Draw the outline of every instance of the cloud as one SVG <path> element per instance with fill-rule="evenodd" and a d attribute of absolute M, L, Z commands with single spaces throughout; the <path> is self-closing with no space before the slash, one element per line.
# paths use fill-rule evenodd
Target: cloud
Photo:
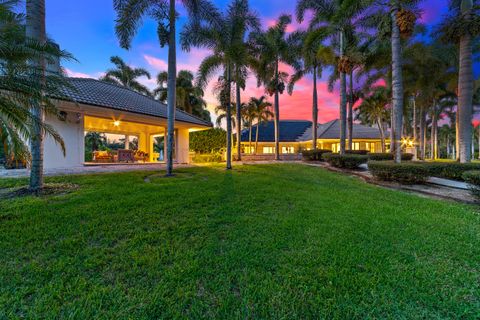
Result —
<path fill-rule="evenodd" d="M 95 79 L 99 77 L 97 73 L 97 76 L 90 75 L 85 73 L 79 72 L 74 71 L 68 68 L 65 68 L 65 71 L 68 77 L 83 78 L 95 78 Z"/>
<path fill-rule="evenodd" d="M 145 60 L 148 64 L 150 66 L 158 71 L 166 71 L 168 68 L 168 64 L 165 60 L 161 59 L 145 54 L 143 56 Z"/>

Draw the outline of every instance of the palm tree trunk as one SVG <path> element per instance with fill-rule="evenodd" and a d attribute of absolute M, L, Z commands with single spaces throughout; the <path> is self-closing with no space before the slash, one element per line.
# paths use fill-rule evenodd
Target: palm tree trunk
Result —
<path fill-rule="evenodd" d="M 473 44 L 472 37 L 469 33 L 465 33 L 460 39 L 460 48 L 459 53 L 460 59 L 458 89 L 458 108 L 457 112 L 458 124 L 458 130 L 459 150 L 458 148 L 459 159 L 461 163 L 467 163 L 471 161 L 471 152 L 470 148 L 472 143 L 471 136 L 472 138 L 472 119 L 473 87 L 473 65 L 472 60 Z M 462 0 L 461 6 L 462 8 L 462 13 L 469 17 L 473 4 L 472 0 Z"/>
<path fill-rule="evenodd" d="M 413 130 L 414 156 L 414 160 L 416 160 L 418 155 L 417 144 L 417 138 L 418 140 L 417 131 L 417 116 L 416 103 L 415 96 L 413 96 L 413 124 L 412 128 Z"/>
<path fill-rule="evenodd" d="M 426 131 L 425 114 L 425 113 L 423 106 L 420 110 L 420 158 L 421 160 L 425 160 L 425 140 L 426 136 L 425 131 Z"/>
<path fill-rule="evenodd" d="M 353 143 L 353 70 L 349 75 L 349 95 L 348 114 L 347 118 L 348 124 L 348 138 L 347 136 L 348 142 L 348 149 L 352 151 Z"/>
<path fill-rule="evenodd" d="M 346 75 L 343 71 L 340 74 L 340 154 L 344 154 L 346 147 L 346 123 L 347 104 L 346 89 Z M 344 32 L 342 29 L 340 32 L 340 56 L 343 57 L 345 49 L 344 38 Z"/>
<path fill-rule="evenodd" d="M 480 123 L 477 128 L 478 128 L 478 149 L 479 147 L 478 159 L 480 159 Z"/>
<path fill-rule="evenodd" d="M 236 140 L 237 148 L 237 161 L 241 161 L 241 127 L 242 123 L 241 114 L 241 89 L 239 83 L 240 82 L 239 75 L 239 71 L 237 66 L 236 73 L 236 106 L 237 104 L 236 113 L 236 128 L 237 142 Z"/>
<path fill-rule="evenodd" d="M 393 99 L 392 103 L 393 109 L 393 137 L 394 151 L 394 159 L 395 163 L 401 163 L 401 136 L 403 124 L 403 93 L 402 66 L 402 55 L 400 33 L 396 18 L 398 10 L 398 1 L 395 1 L 394 5 L 391 11 L 392 27 L 392 71 L 392 95 Z"/>
<path fill-rule="evenodd" d="M 437 147 L 436 142 L 437 144 L 436 137 L 436 125 L 437 121 L 436 112 L 436 102 L 434 102 L 433 107 L 432 117 L 431 136 L 431 156 L 432 160 L 436 160 L 437 158 Z"/>
<path fill-rule="evenodd" d="M 258 145 L 258 141 L 260 125 L 260 117 L 257 122 L 256 134 L 254 135 L 256 135 L 255 140 L 255 147 L 254 154 L 257 154 Z"/>
<path fill-rule="evenodd" d="M 280 132 L 279 107 L 279 95 L 278 88 L 279 87 L 275 88 L 274 114 L 275 118 L 274 120 L 275 128 L 275 160 L 280 160 L 280 152 L 279 147 Z M 275 81 L 278 87 L 279 77 L 279 63 L 277 58 L 275 68 Z"/>
<path fill-rule="evenodd" d="M 382 123 L 381 118 L 377 118 L 377 123 L 380 133 L 381 137 L 381 141 L 382 153 L 385 153 L 386 149 L 385 140 L 385 136 L 384 129 Z"/>
<path fill-rule="evenodd" d="M 169 18 L 170 28 L 169 37 L 168 60 L 167 97 L 167 141 L 166 159 L 167 157 L 166 166 L 166 175 L 169 176 L 173 175 L 174 134 L 175 118 L 176 96 L 176 76 L 177 72 L 176 59 L 176 19 L 175 0 L 170 0 L 169 5 Z"/>
<path fill-rule="evenodd" d="M 318 115 L 318 104 L 317 83 L 317 68 L 318 67 L 314 66 L 313 71 L 313 95 L 312 116 L 312 142 L 313 150 L 317 150 L 317 145 Z"/>
<path fill-rule="evenodd" d="M 45 113 L 40 101 L 33 101 L 31 107 L 32 114 L 36 118 L 38 122 L 33 124 L 33 133 L 31 141 L 31 155 L 32 157 L 30 179 L 30 190 L 36 193 L 42 189 L 44 184 L 43 171 L 44 138 L 45 134 L 42 125 L 45 120 Z M 45 0 L 26 0 L 26 36 L 42 44 L 47 42 L 45 22 Z M 39 79 L 42 87 L 46 87 L 45 78 L 46 62 L 44 57 L 41 57 L 35 61 L 33 66 L 39 73 Z"/>
<path fill-rule="evenodd" d="M 249 153 L 251 153 L 252 136 L 252 123 L 253 121 L 250 122 L 249 133 Z"/>
<path fill-rule="evenodd" d="M 228 98 L 226 114 L 227 132 L 227 144 L 226 165 L 226 169 L 228 170 L 232 169 L 231 161 L 232 155 L 232 128 L 231 105 L 231 96 L 230 98 L 231 90 L 231 67 L 229 63 L 227 66 L 227 92 Z"/>

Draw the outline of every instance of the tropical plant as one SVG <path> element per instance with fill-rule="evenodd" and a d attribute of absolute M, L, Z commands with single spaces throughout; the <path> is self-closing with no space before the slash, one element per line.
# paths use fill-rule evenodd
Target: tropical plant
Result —
<path fill-rule="evenodd" d="M 107 144 L 107 139 L 104 133 L 89 131 L 85 136 L 85 145 L 90 148 L 92 152 L 98 150 L 103 147 Z"/>
<path fill-rule="evenodd" d="M 194 85 L 194 75 L 192 72 L 185 70 L 180 70 L 177 76 L 176 83 L 177 86 L 176 91 L 176 98 L 177 108 L 178 108 L 203 119 L 209 122 L 211 121 L 209 110 L 206 110 L 207 104 L 203 97 L 204 95 L 204 91 Z M 153 92 L 154 97 L 164 103 L 167 103 L 168 91 L 167 82 L 168 84 L 168 76 L 167 72 L 162 72 L 157 75 L 157 84 L 158 86 Z"/>
<path fill-rule="evenodd" d="M 45 1 L 26 1 L 26 15 L 15 13 L 22 2 L 13 0 L 0 2 L 0 89 L 0 140 L 2 144 L 7 162 L 12 161 L 31 162 L 30 187 L 31 192 L 38 193 L 43 187 L 43 147 L 45 135 L 51 136 L 61 147 L 65 154 L 65 147 L 61 137 L 45 120 L 46 115 L 58 115 L 58 110 L 55 103 L 49 98 L 53 96 L 62 97 L 61 88 L 67 85 L 60 70 L 47 72 L 46 66 L 55 65 L 60 58 L 73 58 L 70 54 L 60 50 L 58 46 L 47 39 L 45 32 Z M 30 140 L 30 150 L 25 142 Z"/>
<path fill-rule="evenodd" d="M 222 94 L 220 94 L 221 108 L 225 107 L 225 114 L 227 126 L 227 169 L 231 169 L 231 150 L 232 146 L 231 135 L 232 126 L 231 117 L 231 86 L 232 82 L 236 82 L 237 94 L 237 104 L 240 100 L 240 89 L 244 84 L 244 80 L 246 76 L 246 64 L 248 60 L 245 47 L 244 40 L 247 31 L 258 26 L 258 18 L 248 10 L 248 1 L 244 0 L 234 0 L 228 7 L 225 13 L 213 16 L 204 23 L 199 23 L 193 22 L 186 25 L 181 35 L 181 39 L 182 47 L 188 51 L 192 47 L 200 47 L 212 50 L 211 55 L 205 58 L 200 65 L 197 78 L 197 84 L 200 88 L 204 89 L 215 74 L 221 69 L 223 69 L 223 76 L 219 81 Z M 241 113 L 237 113 L 237 124 L 237 128 L 241 127 Z M 240 130 L 237 129 L 237 134 L 240 135 Z"/>
<path fill-rule="evenodd" d="M 472 121 L 474 85 L 473 70 L 473 40 L 480 32 L 480 21 L 479 8 L 475 0 L 451 0 L 449 5 L 450 13 L 442 24 L 441 29 L 444 41 L 458 43 L 459 53 L 458 99 L 457 114 L 458 127 L 457 130 L 457 139 L 459 162 L 464 163 L 471 162 L 472 128 L 471 123 Z"/>
<path fill-rule="evenodd" d="M 263 84 L 266 88 L 267 93 L 274 96 L 274 114 L 275 136 L 275 160 L 280 160 L 280 148 L 279 144 L 280 134 L 280 95 L 284 92 L 288 74 L 279 70 L 280 63 L 291 65 L 296 69 L 300 69 L 293 52 L 292 47 L 287 39 L 287 27 L 292 21 L 291 15 L 281 15 L 275 25 L 269 27 L 266 31 L 251 34 L 249 42 L 252 50 L 252 55 L 256 57 L 257 61 L 252 66 L 257 76 L 258 84 Z"/>
<path fill-rule="evenodd" d="M 126 63 L 118 56 L 111 56 L 110 61 L 115 65 L 115 69 L 108 69 L 103 77 L 102 76 L 99 80 L 117 85 L 122 86 L 142 94 L 149 96 L 151 96 L 150 90 L 144 85 L 140 83 L 137 79 L 141 77 L 146 77 L 147 79 L 151 79 L 151 75 L 146 69 L 142 68 L 135 68 L 130 66 Z"/>
<path fill-rule="evenodd" d="M 208 0 L 160 0 L 156 1 L 148 0 L 114 0 L 114 7 L 117 13 L 116 24 L 116 32 L 118 37 L 123 48 L 129 49 L 131 44 L 132 39 L 140 27 L 142 19 L 146 16 L 153 18 L 158 22 L 158 26 L 157 31 L 161 48 L 168 44 L 168 94 L 167 103 L 168 107 L 167 118 L 168 125 L 167 132 L 167 148 L 166 175 L 171 176 L 173 172 L 173 151 L 176 97 L 176 79 L 177 73 L 176 50 L 176 22 L 177 16 L 176 5 L 177 1 L 184 5 L 192 20 L 198 21 L 204 18 L 216 16 L 216 10 Z"/>
<path fill-rule="evenodd" d="M 261 124 L 268 122 L 270 119 L 274 118 L 274 113 L 271 111 L 272 105 L 269 101 L 268 103 L 266 96 L 262 96 L 259 98 L 252 97 L 248 104 L 253 111 L 256 121 L 255 143 L 254 152 L 256 154 L 258 146 L 258 140 L 260 128 Z M 251 138 L 251 131 L 250 136 Z"/>
<path fill-rule="evenodd" d="M 389 101 L 387 88 L 380 86 L 374 88 L 370 95 L 365 97 L 360 105 L 357 109 L 357 117 L 362 123 L 370 125 L 377 125 L 381 136 L 382 152 L 385 152 L 386 148 L 385 141 L 385 122 L 389 119 L 387 107 Z"/>
<path fill-rule="evenodd" d="M 352 60 L 346 55 L 347 41 L 347 37 L 355 34 L 357 22 L 362 13 L 372 1 L 356 0 L 358 1 L 340 0 L 300 0 L 297 5 L 297 19 L 300 23 L 304 20 L 306 11 L 313 10 L 313 16 L 308 27 L 312 30 L 319 36 L 323 38 L 327 37 L 332 46 L 337 49 L 337 65 L 338 77 L 340 81 L 340 153 L 344 155 L 346 148 L 347 120 L 347 86 L 346 75 L 352 71 Z M 335 72 L 333 77 L 336 78 Z"/>

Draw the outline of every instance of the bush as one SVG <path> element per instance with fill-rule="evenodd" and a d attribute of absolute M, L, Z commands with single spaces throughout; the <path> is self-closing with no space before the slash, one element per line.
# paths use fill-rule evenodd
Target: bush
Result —
<path fill-rule="evenodd" d="M 370 161 L 392 161 L 395 159 L 394 158 L 393 154 L 389 153 L 369 153 L 368 156 Z M 402 161 L 410 161 L 412 160 L 414 155 L 409 153 L 403 153 L 402 156 Z"/>
<path fill-rule="evenodd" d="M 420 184 L 425 182 L 429 176 L 428 170 L 420 164 L 416 163 L 402 163 L 398 164 L 391 161 L 369 161 L 368 164 L 369 170 L 376 179 L 384 181 L 393 181 L 398 182 L 404 184 Z"/>
<path fill-rule="evenodd" d="M 326 153 L 322 155 L 324 160 L 334 167 L 341 168 L 350 169 L 354 169 L 358 168 L 362 164 L 367 163 L 368 159 L 367 155 L 345 154 L 343 155 L 330 153 Z"/>
<path fill-rule="evenodd" d="M 475 171 L 480 170 L 480 163 L 469 163 L 447 162 L 420 162 L 428 171 L 430 176 L 433 176 L 448 179 L 464 181 L 463 174 L 468 171 Z"/>
<path fill-rule="evenodd" d="M 194 132 L 190 133 L 190 151 L 203 154 L 211 154 L 226 148 L 226 131 L 220 128 L 213 128 L 208 130 Z"/>
<path fill-rule="evenodd" d="M 480 171 L 465 171 L 462 176 L 465 181 L 469 184 L 470 190 L 473 196 L 480 200 Z"/>
<path fill-rule="evenodd" d="M 368 153 L 368 150 L 346 150 L 345 153 L 348 154 L 365 155 L 369 154 Z"/>
<path fill-rule="evenodd" d="M 192 162 L 195 163 L 207 163 L 218 162 L 222 162 L 223 160 L 222 154 L 219 152 L 215 153 L 205 154 L 197 154 L 192 157 Z"/>
<path fill-rule="evenodd" d="M 323 154 L 327 153 L 331 153 L 331 150 L 325 149 L 317 149 L 315 150 L 306 150 L 302 151 L 302 155 L 305 160 L 310 161 L 324 161 L 322 157 Z"/>

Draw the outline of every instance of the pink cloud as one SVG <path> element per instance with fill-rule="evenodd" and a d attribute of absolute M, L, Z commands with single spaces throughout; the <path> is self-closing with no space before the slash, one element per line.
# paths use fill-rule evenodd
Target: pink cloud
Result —
<path fill-rule="evenodd" d="M 145 54 L 143 56 L 145 60 L 150 66 L 158 71 L 166 71 L 168 68 L 168 63 L 164 60 Z"/>
<path fill-rule="evenodd" d="M 67 68 L 65 68 L 65 71 L 68 77 L 83 78 L 98 78 L 96 77 L 85 73 L 79 72 L 77 72 Z"/>

